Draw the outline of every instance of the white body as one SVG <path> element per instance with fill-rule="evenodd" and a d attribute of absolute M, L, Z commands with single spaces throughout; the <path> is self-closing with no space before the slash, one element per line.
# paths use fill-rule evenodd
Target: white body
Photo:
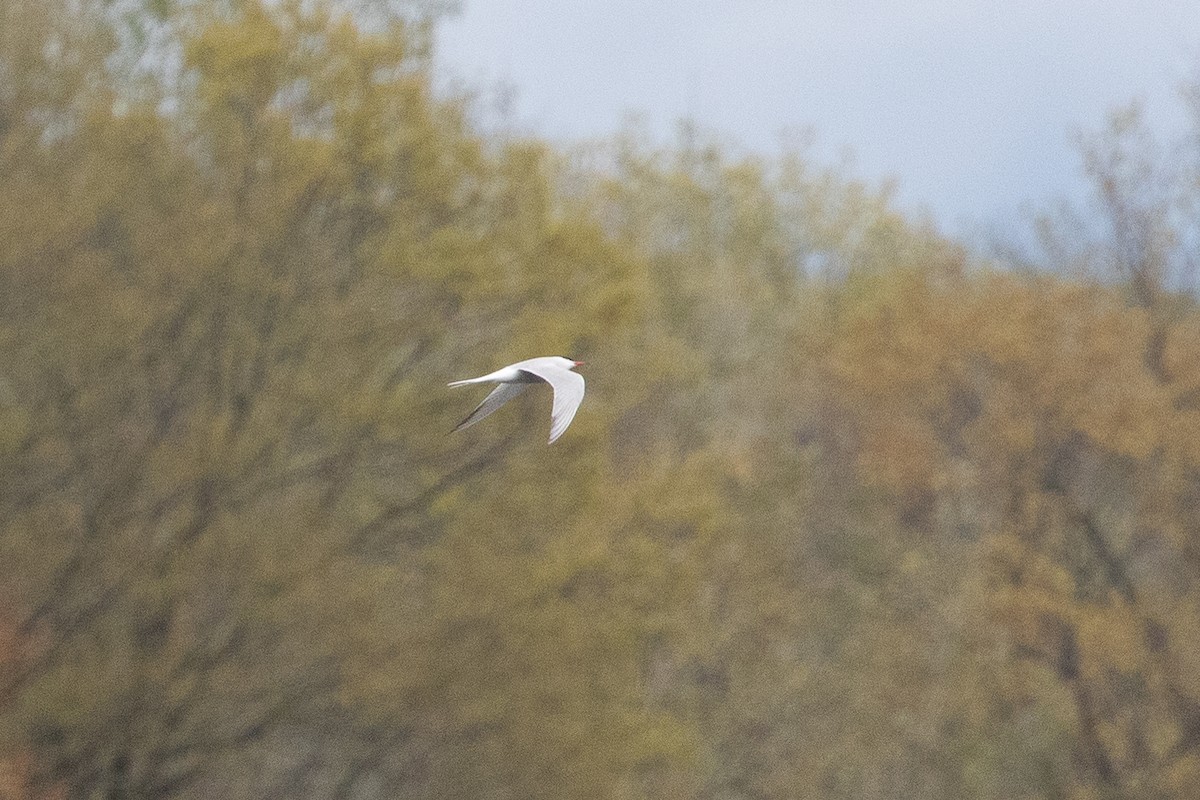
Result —
<path fill-rule="evenodd" d="M 549 443 L 553 443 L 569 426 L 582 400 L 585 389 L 585 382 L 582 376 L 574 372 L 574 368 L 583 363 L 560 357 L 555 356 L 529 359 L 505 367 L 483 376 L 448 383 L 450 387 L 483 383 L 495 383 L 499 384 L 468 417 L 455 427 L 455 431 L 468 427 L 485 418 L 523 391 L 531 384 L 541 382 L 549 384 L 553 390 L 552 421 Z"/>

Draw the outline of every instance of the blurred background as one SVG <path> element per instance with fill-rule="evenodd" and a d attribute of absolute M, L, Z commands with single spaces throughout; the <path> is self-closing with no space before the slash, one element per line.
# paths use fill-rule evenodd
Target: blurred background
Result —
<path fill-rule="evenodd" d="M 1151 8 L 1139 0 L 1008 0 L 1002 4 L 976 0 L 741 0 L 575 0 L 466 0 L 437 27 L 439 74 L 483 90 L 511 123 L 557 142 L 609 135 L 616 121 L 631 116 L 657 135 L 668 135 L 682 117 L 724 137 L 727 147 L 772 152 L 781 145 L 802 146 L 810 157 L 841 164 L 844 174 L 893 181 L 896 201 L 909 215 L 927 213 L 957 236 L 981 242 L 1019 235 L 1021 214 L 1066 199 L 1083 202 L 1089 186 L 1078 168 L 1077 135 L 1098 125 L 1105 114 L 1136 99 L 1154 129 L 1177 136 L 1190 124 L 1177 89 L 1197 77 L 1200 63 L 1200 4 L 1187 0 L 1157 0 Z"/>
<path fill-rule="evenodd" d="M 1123 100 L 1074 137 L 1081 201 L 1025 215 L 1019 235 L 984 247 L 946 233 L 943 211 L 912 212 L 892 187 L 804 147 L 741 145 L 698 121 L 612 123 L 608 135 L 549 136 L 437 54 L 450 3 L 329 0 L 8 0 L 0 5 L 0 797 L 7 798 L 1032 798 L 1192 798 L 1200 784 L 1200 217 L 1200 84 L 1180 80 L 1170 136 Z M 547 448 L 548 396 L 532 391 L 478 427 L 447 436 L 484 393 L 444 385 L 535 354 L 585 359 L 589 394 L 567 434 Z"/>

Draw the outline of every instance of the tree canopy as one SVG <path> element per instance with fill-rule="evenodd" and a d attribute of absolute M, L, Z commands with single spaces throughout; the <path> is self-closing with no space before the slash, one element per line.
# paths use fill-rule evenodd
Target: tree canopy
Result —
<path fill-rule="evenodd" d="M 439 89 L 429 36 L 449 4 L 225 0 L 219 3 L 14 0 L 0 6 L 0 795 L 22 798 L 170 797 L 289 798 L 1027 798 L 1190 797 L 1200 779 L 1200 318 L 1193 295 L 1195 159 L 1157 159 L 1132 110 L 1083 145 L 1098 201 L 1096 231 L 1044 220 L 1033 270 L 986 262 L 893 205 L 889 194 L 793 152 L 749 157 L 686 124 L 670 143 L 632 127 L 596 147 L 568 150 L 480 124 L 476 100 Z M 532 391 L 481 426 L 446 435 L 477 400 L 444 384 L 526 357 L 553 353 L 587 360 L 588 398 L 566 436 L 546 448 L 547 400 Z"/>

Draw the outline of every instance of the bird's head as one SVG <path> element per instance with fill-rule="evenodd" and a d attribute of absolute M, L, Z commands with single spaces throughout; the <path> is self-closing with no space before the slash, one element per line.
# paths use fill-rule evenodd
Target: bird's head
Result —
<path fill-rule="evenodd" d="M 558 363 L 558 365 L 566 369 L 571 370 L 579 366 L 581 366 L 586 362 L 578 361 L 562 357 L 555 357 Z"/>

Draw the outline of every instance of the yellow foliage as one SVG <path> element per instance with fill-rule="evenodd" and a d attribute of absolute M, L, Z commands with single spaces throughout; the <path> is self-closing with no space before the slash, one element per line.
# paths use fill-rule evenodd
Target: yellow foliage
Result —
<path fill-rule="evenodd" d="M 1127 674 L 1136 674 L 1148 671 L 1148 653 L 1145 647 L 1140 622 L 1119 605 L 1095 609 L 1085 609 L 1077 615 L 1075 624 L 1078 635 L 1078 643 L 1084 663 L 1084 668 L 1092 679 L 1103 680 L 1112 669 Z"/>
<path fill-rule="evenodd" d="M 478 105 L 439 88 L 420 23 L 371 4 L 240 0 L 219 4 L 92 5 L 4 8 L 0 37 L 0 597 L 15 621 L 0 654 L 0 754 L 31 754 L 31 782 L 80 796 L 731 797 L 1188 797 L 1197 777 L 1200 611 L 1195 518 L 1200 447 L 1200 315 L 1190 297 L 969 264 L 960 247 L 895 211 L 890 196 L 795 155 L 737 158 L 693 128 L 661 147 L 635 127 L 593 150 L 571 153 L 477 124 Z M 588 398 L 566 437 L 544 446 L 548 396 L 533 390 L 481 426 L 447 436 L 472 398 L 442 390 L 447 381 L 541 352 L 587 360 Z M 138 72 L 136 23 L 164 53 L 162 71 Z"/>

